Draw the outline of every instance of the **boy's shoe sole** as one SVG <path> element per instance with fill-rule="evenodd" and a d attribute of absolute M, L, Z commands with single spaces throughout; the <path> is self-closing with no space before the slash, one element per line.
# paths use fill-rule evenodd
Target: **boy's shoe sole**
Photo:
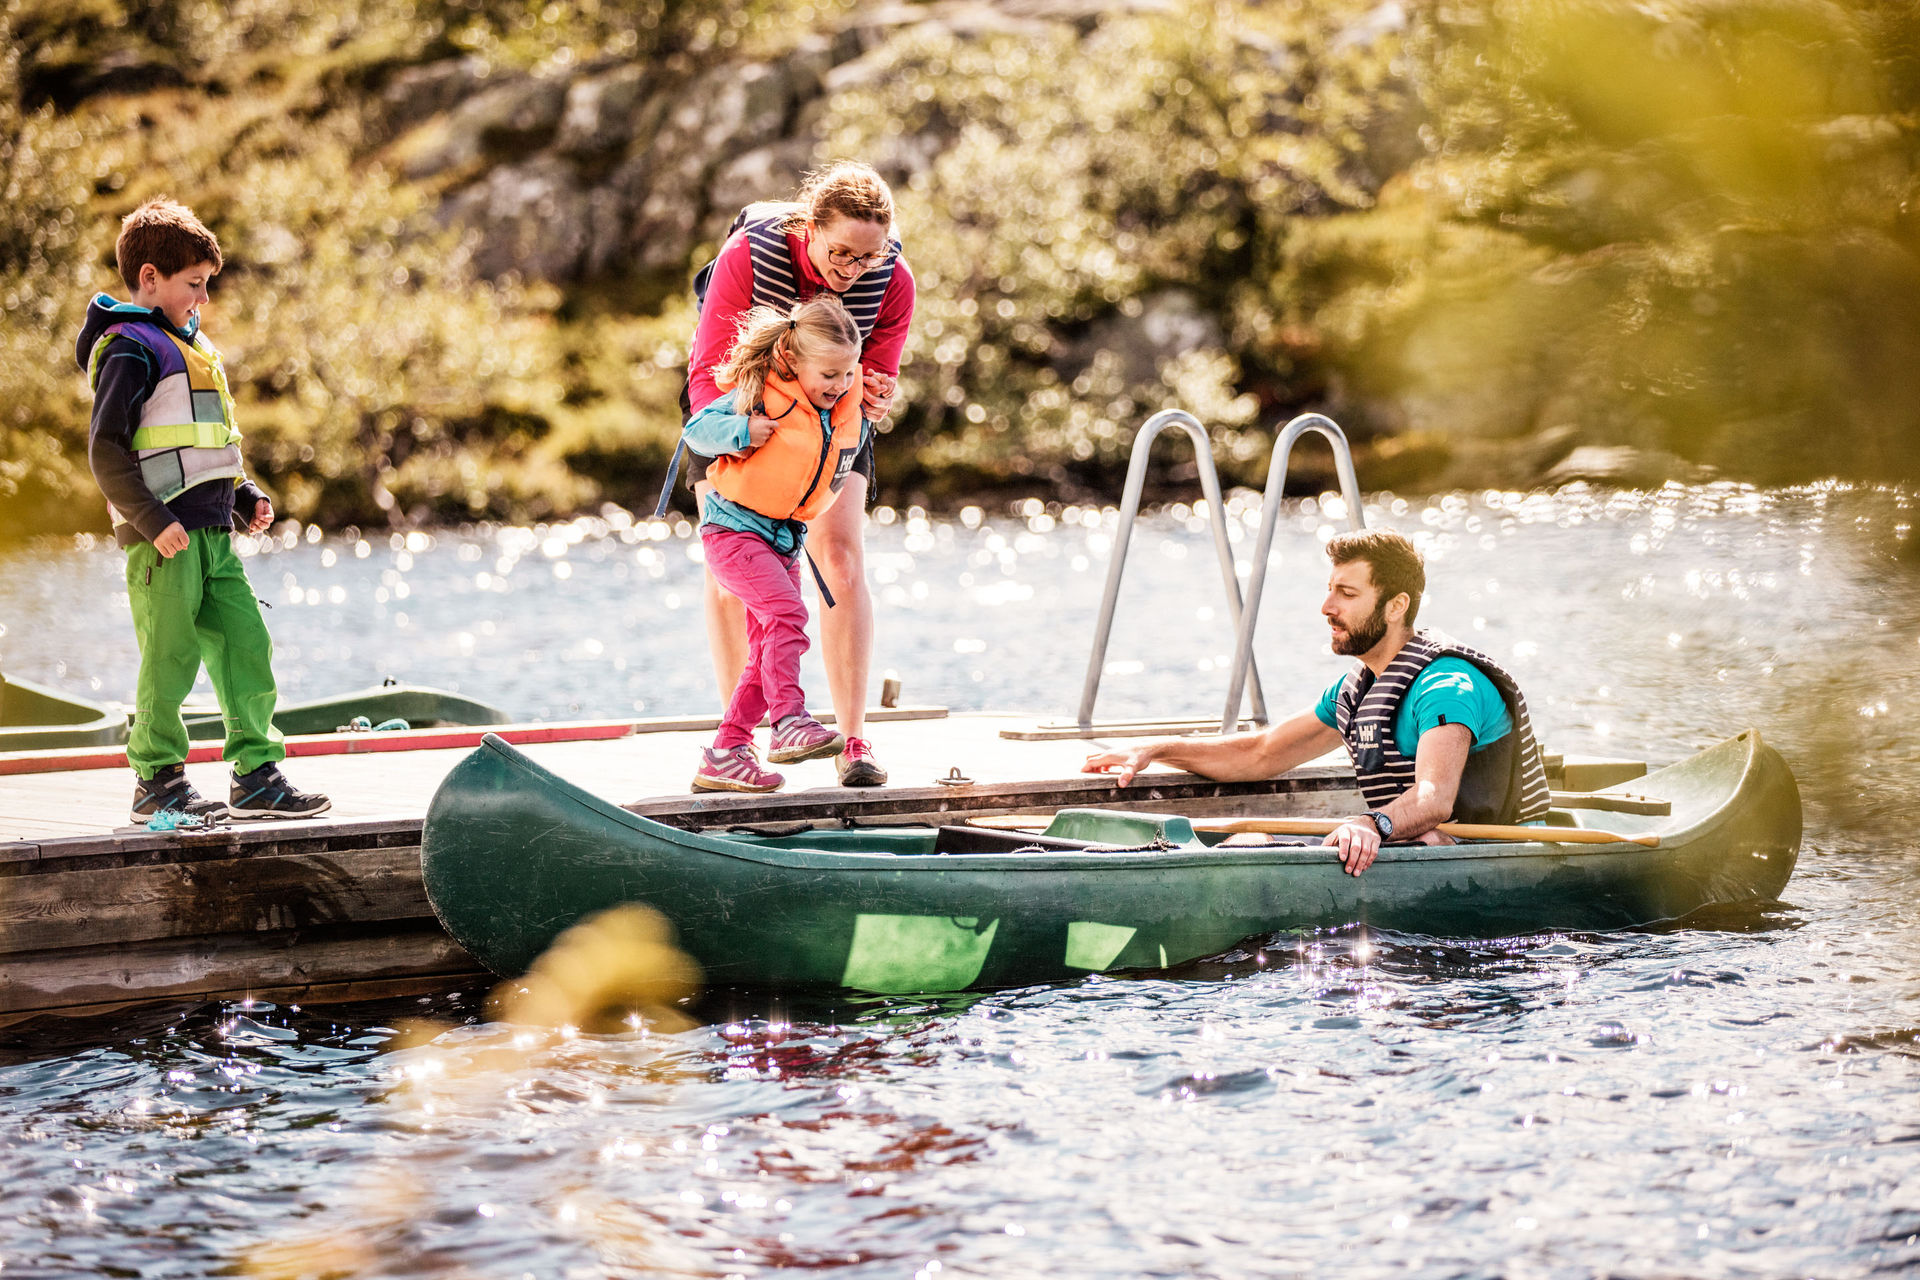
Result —
<path fill-rule="evenodd" d="M 226 803 L 202 797 L 185 779 L 182 773 L 173 774 L 169 783 L 156 792 L 148 790 L 149 783 L 136 781 L 134 803 L 129 812 L 130 822 L 144 826 L 163 813 L 171 813 L 199 819 L 199 823 L 189 825 L 181 829 L 217 822 L 226 816 Z M 148 803 L 166 796 L 168 803 Z"/>
<path fill-rule="evenodd" d="M 759 785 L 724 779 L 712 778 L 697 774 L 691 782 L 692 791 L 729 791 L 759 794 L 778 790 L 784 783 L 784 778 L 780 782 Z"/>
<path fill-rule="evenodd" d="M 316 806 L 300 809 L 251 809 L 227 805 L 226 814 L 229 819 L 242 821 L 284 819 L 288 820 L 310 818 L 327 812 L 331 807 L 331 800 L 323 799 Z"/>
<path fill-rule="evenodd" d="M 841 734 L 836 734 L 831 738 L 809 747 L 789 748 L 783 751 L 770 751 L 767 757 L 768 763 L 779 764 L 792 764 L 831 755 L 838 755 L 844 749 L 845 737 Z"/>

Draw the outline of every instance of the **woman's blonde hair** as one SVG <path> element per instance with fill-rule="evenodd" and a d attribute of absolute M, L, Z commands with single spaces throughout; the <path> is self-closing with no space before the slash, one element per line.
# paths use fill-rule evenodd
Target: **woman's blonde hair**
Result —
<path fill-rule="evenodd" d="M 725 361 L 714 369 L 714 383 L 723 390 L 734 390 L 736 413 L 749 413 L 761 405 L 765 383 L 770 371 L 791 378 L 793 361 L 820 359 L 835 351 L 850 350 L 857 354 L 862 346 L 859 328 L 839 298 L 824 291 L 786 312 L 763 304 L 748 311 L 740 321 L 734 346 Z"/>
<path fill-rule="evenodd" d="M 839 217 L 873 222 L 891 230 L 894 218 L 894 204 L 890 187 L 871 166 L 857 161 L 839 160 L 807 174 L 795 198 L 800 208 L 794 223 L 809 221 L 816 227 L 824 227 Z"/>

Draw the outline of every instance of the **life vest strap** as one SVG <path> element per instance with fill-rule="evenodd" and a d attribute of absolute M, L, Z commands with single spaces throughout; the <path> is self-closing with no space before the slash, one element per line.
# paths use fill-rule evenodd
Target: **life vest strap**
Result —
<path fill-rule="evenodd" d="M 687 451 L 687 446 L 683 438 L 678 444 L 673 455 L 652 516 L 655 520 L 665 518 L 670 503 L 675 483 L 679 474 L 682 459 Z"/>
<path fill-rule="evenodd" d="M 820 596 L 825 605 L 829 608 L 835 607 L 836 602 L 826 583 L 817 563 L 809 551 L 805 551 L 804 554 L 815 581 Z"/>

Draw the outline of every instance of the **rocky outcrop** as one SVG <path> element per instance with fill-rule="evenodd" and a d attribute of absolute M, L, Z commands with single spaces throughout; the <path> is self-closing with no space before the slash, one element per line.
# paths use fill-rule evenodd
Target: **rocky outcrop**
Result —
<path fill-rule="evenodd" d="M 570 74 L 497 76 L 476 58 L 450 59 L 396 75 L 381 97 L 390 159 L 408 179 L 440 184 L 442 220 L 474 233 L 476 267 L 491 277 L 517 271 L 563 284 L 585 278 L 679 269 L 700 242 L 717 239 L 743 204 L 792 191 L 813 160 L 816 141 L 803 108 L 821 97 L 835 68 L 863 55 L 871 28 L 852 28 L 837 35 L 809 37 L 776 62 L 721 62 L 691 74 L 673 74 L 639 63 L 579 67 Z"/>
<path fill-rule="evenodd" d="M 1625 446 L 1582 445 L 1547 470 L 1542 480 L 1550 486 L 1570 483 L 1577 480 L 1629 488 L 1654 488 L 1671 479 L 1687 483 L 1703 483 L 1713 478 L 1714 470 L 1690 462 L 1669 452 Z"/>
<path fill-rule="evenodd" d="M 521 164 L 496 166 L 480 181 L 448 198 L 442 212 L 453 221 L 482 228 L 473 256 L 474 268 L 484 275 L 497 278 L 513 271 L 552 280 L 568 279 L 577 274 L 591 241 L 593 218 L 591 194 L 580 186 L 575 170 L 558 157 L 542 153 Z"/>
<path fill-rule="evenodd" d="M 424 68 L 418 96 L 456 92 L 462 84 L 473 84 L 476 91 L 449 110 L 436 114 L 399 140 L 393 151 L 405 176 L 416 181 L 470 169 L 478 165 L 491 166 L 534 154 L 551 142 L 561 122 L 570 86 L 554 77 L 519 76 L 497 83 L 493 77 L 468 81 L 468 58 L 453 66 Z"/>
<path fill-rule="evenodd" d="M 819 109 L 827 96 L 879 73 L 867 56 L 901 28 L 932 23 L 962 34 L 1033 30 L 1066 21 L 1088 29 L 1105 12 L 1164 8 L 1157 0 L 1105 5 L 1082 0 L 947 0 L 932 4 L 883 4 L 863 10 L 839 32 L 805 36 L 781 58 L 767 62 L 725 61 L 684 71 L 664 71 L 658 63 L 599 62 L 531 75 L 498 73 L 477 57 L 453 58 L 401 71 L 383 88 L 376 129 L 389 138 L 384 154 L 409 179 L 438 185 L 444 222 L 473 232 L 475 261 L 490 276 L 516 271 L 564 284 L 592 278 L 683 269 L 697 245 L 717 240 L 743 204 L 791 192 L 817 157 Z M 884 171 L 902 176 L 926 168 L 946 139 L 902 135 L 886 155 L 866 157 Z"/>

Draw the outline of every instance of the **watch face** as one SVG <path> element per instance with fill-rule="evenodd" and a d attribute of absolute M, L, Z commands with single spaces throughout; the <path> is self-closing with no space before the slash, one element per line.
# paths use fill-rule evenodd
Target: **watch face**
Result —
<path fill-rule="evenodd" d="M 1368 815 L 1372 820 L 1378 832 L 1383 839 L 1390 837 L 1393 830 L 1392 820 L 1382 812 L 1374 811 Z"/>

